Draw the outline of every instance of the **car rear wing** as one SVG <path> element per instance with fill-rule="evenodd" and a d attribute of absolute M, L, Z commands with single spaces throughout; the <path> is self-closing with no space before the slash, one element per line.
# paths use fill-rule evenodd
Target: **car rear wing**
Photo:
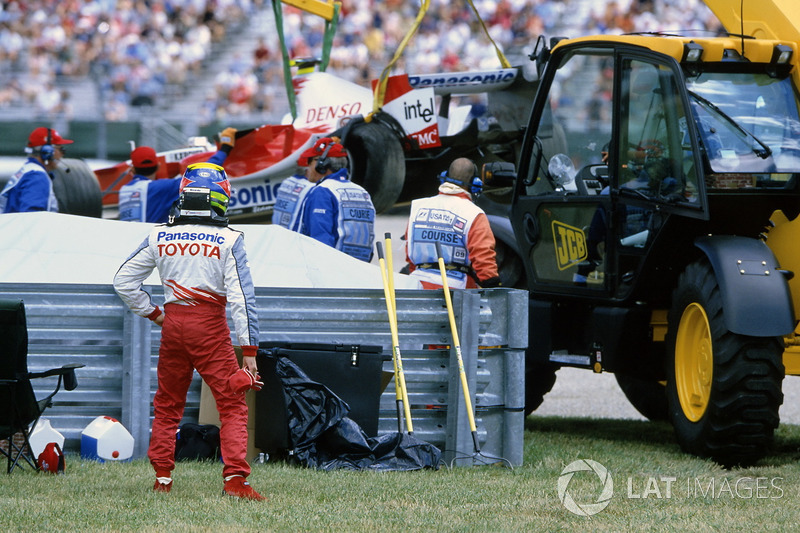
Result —
<path fill-rule="evenodd" d="M 497 91 L 506 89 L 515 81 L 519 74 L 520 67 L 510 67 L 487 70 L 425 74 L 415 75 L 409 74 L 409 81 L 412 88 L 417 89 L 432 87 L 436 95 L 453 94 L 473 94 Z"/>

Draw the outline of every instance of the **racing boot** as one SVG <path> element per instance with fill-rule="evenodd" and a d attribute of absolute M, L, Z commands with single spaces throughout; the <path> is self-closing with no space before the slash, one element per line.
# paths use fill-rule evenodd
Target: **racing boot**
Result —
<path fill-rule="evenodd" d="M 247 481 L 246 478 L 240 475 L 234 475 L 226 479 L 224 485 L 223 493 L 227 495 L 239 498 L 260 501 L 265 501 L 267 499 L 254 490 Z"/>
<path fill-rule="evenodd" d="M 173 482 L 169 471 L 156 471 L 156 480 L 153 489 L 156 492 L 163 492 L 167 493 L 171 490 Z"/>

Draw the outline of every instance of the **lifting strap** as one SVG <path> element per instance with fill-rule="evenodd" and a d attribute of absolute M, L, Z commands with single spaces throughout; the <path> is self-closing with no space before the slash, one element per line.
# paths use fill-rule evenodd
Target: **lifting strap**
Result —
<path fill-rule="evenodd" d="M 328 66 L 332 44 L 338 25 L 338 19 L 341 8 L 341 2 L 332 0 L 284 0 L 272 2 L 276 27 L 280 43 L 283 63 L 284 79 L 291 114 L 293 119 L 297 118 L 297 113 L 293 81 L 290 68 L 298 64 L 289 58 L 283 28 L 282 3 L 289 4 L 305 11 L 319 16 L 325 19 L 325 27 L 322 46 L 322 57 L 318 68 L 319 72 L 324 72 Z"/>
<path fill-rule="evenodd" d="M 387 84 L 388 84 L 388 74 L 392 68 L 402 55 L 408 43 L 417 31 L 430 5 L 430 0 L 423 0 L 421 6 L 414 23 L 405 36 L 399 45 L 392 59 L 382 72 L 381 76 L 375 88 L 373 100 L 373 111 L 365 117 L 365 122 L 370 122 L 373 115 L 381 109 L 384 103 Z M 476 16 L 485 34 L 494 47 L 498 58 L 503 68 L 509 68 L 511 65 L 498 46 L 490 35 L 486 26 L 472 0 L 466 0 L 469 4 Z"/>

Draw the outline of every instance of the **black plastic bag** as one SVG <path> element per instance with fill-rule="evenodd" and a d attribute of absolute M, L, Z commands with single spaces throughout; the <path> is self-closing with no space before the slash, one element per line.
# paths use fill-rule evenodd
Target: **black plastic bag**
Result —
<path fill-rule="evenodd" d="M 342 418 L 346 417 L 350 410 L 349 406 L 324 385 L 310 379 L 301 368 L 285 357 L 278 357 L 276 364 L 276 373 L 282 385 L 286 406 L 289 433 L 288 437 L 290 448 L 301 449 L 311 445 L 316 439 L 326 431 L 337 424 Z"/>
<path fill-rule="evenodd" d="M 427 468 L 439 469 L 442 452 L 435 446 L 404 433 L 389 433 L 373 438 L 367 437 L 358 424 L 348 417 L 349 406 L 324 385 L 313 381 L 296 365 L 285 357 L 278 357 L 276 365 L 276 373 L 282 384 L 287 409 L 289 432 L 289 446 L 296 461 L 302 465 L 323 470 L 346 469 L 356 470 L 405 471 Z"/>
<path fill-rule="evenodd" d="M 377 437 L 367 437 L 356 423 L 348 418 L 344 418 L 338 424 L 322 435 L 313 448 L 313 453 L 309 453 L 304 456 L 306 466 L 328 471 L 336 469 L 391 471 L 409 471 L 427 468 L 438 469 L 442 453 L 437 447 L 408 434 L 395 432 L 381 435 Z"/>
<path fill-rule="evenodd" d="M 191 423 L 184 423 L 178 430 L 176 437 L 175 460 L 205 460 L 210 459 L 215 460 L 220 457 L 220 429 L 214 425 L 202 425 Z"/>

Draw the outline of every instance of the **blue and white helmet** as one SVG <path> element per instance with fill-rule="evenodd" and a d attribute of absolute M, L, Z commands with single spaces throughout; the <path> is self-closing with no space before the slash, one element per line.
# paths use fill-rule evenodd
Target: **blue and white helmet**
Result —
<path fill-rule="evenodd" d="M 223 167 L 212 163 L 202 162 L 188 165 L 180 184 L 181 203 L 185 203 L 185 194 L 207 194 L 209 206 L 220 216 L 224 216 L 227 210 L 231 195 L 231 186 Z"/>

